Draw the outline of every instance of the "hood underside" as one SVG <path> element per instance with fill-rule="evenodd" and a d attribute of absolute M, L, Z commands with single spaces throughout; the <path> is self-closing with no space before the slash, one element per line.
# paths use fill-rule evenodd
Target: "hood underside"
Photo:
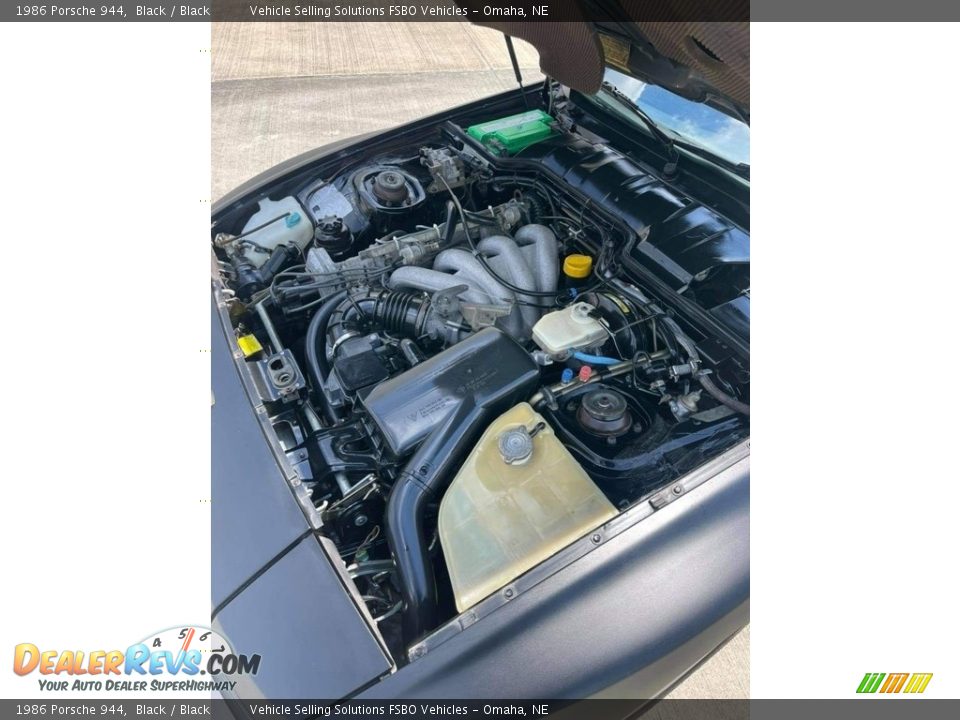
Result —
<path fill-rule="evenodd" d="M 581 92 L 592 94 L 599 90 L 605 68 L 610 67 L 644 81 L 661 86 L 688 99 L 709 104 L 731 114 L 749 118 L 749 22 L 662 21 L 645 18 L 720 17 L 748 17 L 748 11 L 742 0 L 719 0 L 708 14 L 701 0 L 621 0 L 601 13 L 593 3 L 581 2 L 564 8 L 565 16 L 580 17 L 578 22 L 474 22 L 528 42 L 539 51 L 542 71 L 561 83 Z M 457 0 L 458 4 L 468 9 L 481 5 L 478 0 Z"/>

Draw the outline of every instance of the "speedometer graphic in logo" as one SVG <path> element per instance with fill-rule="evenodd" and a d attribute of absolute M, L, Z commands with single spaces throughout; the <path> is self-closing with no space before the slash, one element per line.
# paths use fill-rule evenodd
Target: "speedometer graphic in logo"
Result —
<path fill-rule="evenodd" d="M 153 633 L 142 639 L 139 643 L 148 646 L 151 656 L 162 654 L 167 658 L 168 669 L 175 672 L 185 665 L 190 665 L 201 675 L 221 672 L 224 659 L 234 657 L 233 649 L 225 638 L 211 628 L 198 625 L 184 625 L 172 627 Z"/>

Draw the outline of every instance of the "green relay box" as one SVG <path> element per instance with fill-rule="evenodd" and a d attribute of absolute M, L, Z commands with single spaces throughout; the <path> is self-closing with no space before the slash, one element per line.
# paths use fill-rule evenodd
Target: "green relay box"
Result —
<path fill-rule="evenodd" d="M 499 155 L 516 153 L 533 144 L 542 141 L 554 133 L 550 125 L 555 121 L 550 115 L 540 110 L 531 110 L 522 113 L 473 125 L 467 128 L 467 133 L 482 143 L 493 152 Z"/>

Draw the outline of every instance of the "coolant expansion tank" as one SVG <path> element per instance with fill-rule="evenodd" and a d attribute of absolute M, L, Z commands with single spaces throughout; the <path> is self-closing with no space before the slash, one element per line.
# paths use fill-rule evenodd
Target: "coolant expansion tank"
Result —
<path fill-rule="evenodd" d="M 544 419 L 528 403 L 521 403 L 496 419 L 486 430 L 443 496 L 439 513 L 439 535 L 458 610 L 462 612 L 563 548 L 616 515 L 615 509 L 559 440 Z"/>

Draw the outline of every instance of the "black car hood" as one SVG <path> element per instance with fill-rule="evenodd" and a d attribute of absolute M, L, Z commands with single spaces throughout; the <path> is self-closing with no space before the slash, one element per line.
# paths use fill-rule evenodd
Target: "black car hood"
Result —
<path fill-rule="evenodd" d="M 649 83 L 659 85 L 688 99 L 709 104 L 729 114 L 746 119 L 749 114 L 749 7 L 745 0 L 578 0 L 550 8 L 572 22 L 473 21 L 478 25 L 494 28 L 508 35 L 526 40 L 538 50 L 542 72 L 563 84 L 591 95 L 599 90 L 605 68 L 610 67 Z M 483 3 L 478 0 L 456 0 L 460 6 L 481 16 Z M 739 18 L 735 21 L 723 21 L 727 18 Z"/>
<path fill-rule="evenodd" d="M 250 580 L 309 533 L 311 529 L 287 484 L 286 478 L 271 451 L 232 356 L 236 343 L 232 336 L 228 339 L 214 300 L 211 321 L 211 373 L 213 388 L 213 404 L 211 408 L 211 477 L 213 502 L 211 506 L 211 554 L 214 559 L 211 570 L 211 601 L 215 610 L 244 588 Z"/>

